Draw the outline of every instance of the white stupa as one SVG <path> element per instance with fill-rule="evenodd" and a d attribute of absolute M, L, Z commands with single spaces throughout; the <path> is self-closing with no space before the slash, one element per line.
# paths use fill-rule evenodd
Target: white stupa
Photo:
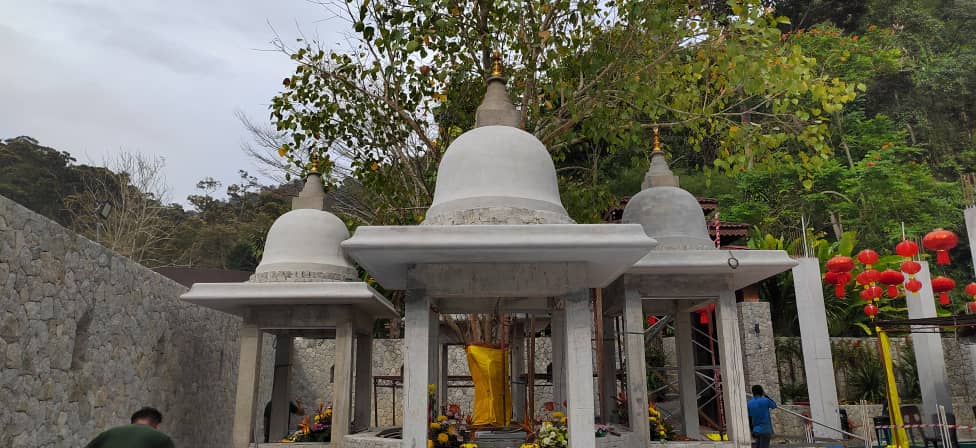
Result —
<path fill-rule="evenodd" d="M 565 224 L 574 222 L 567 214 L 560 200 L 555 167 L 545 146 L 533 135 L 517 127 L 521 121 L 520 114 L 513 106 L 505 89 L 505 80 L 497 75 L 488 79 L 486 95 L 476 114 L 476 127 L 460 136 L 449 146 L 440 163 L 433 201 L 423 225 L 487 224 Z"/>

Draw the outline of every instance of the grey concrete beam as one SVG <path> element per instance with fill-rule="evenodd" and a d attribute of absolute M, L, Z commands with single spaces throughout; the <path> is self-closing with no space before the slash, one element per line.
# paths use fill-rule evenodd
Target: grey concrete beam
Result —
<path fill-rule="evenodd" d="M 938 404 L 945 406 L 947 412 L 952 413 L 952 403 L 949 387 L 941 335 L 938 331 L 938 327 L 915 326 L 911 335 L 917 368 L 919 385 L 921 390 L 923 405 L 923 418 L 934 423 L 933 417 L 936 413 Z M 906 300 L 910 319 L 937 317 L 934 293 L 931 286 L 931 276 L 928 262 L 922 261 L 922 270 L 914 277 L 923 283 L 923 288 L 917 293 L 907 292 Z"/>
<path fill-rule="evenodd" d="M 592 341 L 593 325 L 589 291 L 584 289 L 565 296 L 565 340 L 566 382 L 573 387 L 566 388 L 569 448 L 595 448 L 596 444 L 595 436 Z"/>
<path fill-rule="evenodd" d="M 641 435 L 641 440 L 649 440 L 648 401 L 646 378 L 645 343 L 644 344 L 642 299 L 636 290 L 629 289 L 624 291 L 623 304 L 623 335 L 625 362 L 627 378 L 627 388 L 628 418 L 631 429 L 634 433 Z"/>
<path fill-rule="evenodd" d="M 289 388 L 290 382 L 290 369 L 292 362 L 292 354 L 293 338 L 285 336 L 276 336 L 275 343 L 275 352 L 271 408 L 271 417 L 269 433 L 271 440 L 279 440 L 288 435 L 290 410 L 290 394 Z"/>
<path fill-rule="evenodd" d="M 749 447 L 751 443 L 751 431 L 746 406 L 746 389 L 744 379 L 743 361 L 741 347 L 739 341 L 739 328 L 735 294 L 733 289 L 720 293 L 717 309 L 717 324 L 718 340 L 720 352 L 723 400 L 726 424 L 729 440 L 739 447 Z"/>
<path fill-rule="evenodd" d="M 828 330 L 819 260 L 815 258 L 799 258 L 799 264 L 792 269 L 793 275 L 798 319 L 800 327 L 805 376 L 807 380 L 807 385 L 812 419 L 823 424 L 840 429 L 840 419 L 831 348 Z M 813 429 L 815 437 L 837 439 L 841 438 L 841 434 L 819 425 L 814 425 Z"/>
<path fill-rule="evenodd" d="M 232 436 L 232 448 L 248 448 L 254 436 L 253 423 L 257 414 L 257 399 L 260 371 L 262 344 L 262 333 L 258 327 L 246 324 L 241 326 L 240 335 L 240 352 L 237 388 Z"/>
<path fill-rule="evenodd" d="M 404 366 L 403 447 L 408 448 L 427 448 L 427 421 L 429 372 L 431 352 L 429 348 L 432 316 L 430 307 L 431 301 L 423 286 L 415 283 L 406 290 L 405 305 Z"/>

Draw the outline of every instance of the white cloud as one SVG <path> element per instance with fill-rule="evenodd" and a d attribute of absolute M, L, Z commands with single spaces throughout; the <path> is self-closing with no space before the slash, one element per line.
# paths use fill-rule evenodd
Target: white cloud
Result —
<path fill-rule="evenodd" d="M 212 176 L 226 184 L 236 182 L 238 168 L 256 172 L 251 161 L 238 148 L 247 135 L 234 116 L 234 110 L 241 110 L 259 122 L 268 118 L 267 104 L 280 87 L 280 80 L 294 71 L 291 61 L 284 55 L 270 50 L 274 27 L 288 43 L 300 34 L 321 37 L 324 43 L 336 41 L 341 23 L 323 20 L 327 15 L 320 6 L 305 0 L 170 0 L 166 1 L 0 0 L 0 111 L 0 138 L 28 135 L 49 146 L 72 153 L 82 162 L 100 162 L 121 149 L 161 155 L 167 160 L 167 177 L 174 193 L 172 200 L 183 201 L 201 177 Z"/>

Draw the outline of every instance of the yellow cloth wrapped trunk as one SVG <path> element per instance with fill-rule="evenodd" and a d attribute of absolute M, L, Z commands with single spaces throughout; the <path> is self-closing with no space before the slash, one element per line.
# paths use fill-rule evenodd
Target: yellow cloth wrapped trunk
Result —
<path fill-rule="evenodd" d="M 511 420 L 512 410 L 511 392 L 508 377 L 509 372 L 508 361 L 505 350 L 477 345 L 467 345 L 466 350 L 468 363 L 474 386 L 474 406 L 472 420 L 472 425 L 497 426 L 507 426 Z"/>

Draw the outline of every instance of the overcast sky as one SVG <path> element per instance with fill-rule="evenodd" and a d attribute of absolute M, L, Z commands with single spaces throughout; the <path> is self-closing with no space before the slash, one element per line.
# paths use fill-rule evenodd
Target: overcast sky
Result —
<path fill-rule="evenodd" d="M 258 123 L 267 123 L 269 101 L 278 91 L 282 79 L 294 71 L 288 56 L 272 51 L 273 27 L 287 44 L 300 35 L 330 43 L 337 42 L 343 23 L 329 20 L 322 7 L 303 0 L 0 0 L 0 139 L 28 134 L 44 145 L 72 153 L 80 163 L 99 163 L 122 150 L 162 155 L 166 160 L 166 177 L 172 191 L 171 200 L 182 203 L 198 181 L 209 175 L 227 184 L 238 181 L 238 169 L 258 171 L 239 148 L 247 135 L 233 113 L 240 109 Z"/>

